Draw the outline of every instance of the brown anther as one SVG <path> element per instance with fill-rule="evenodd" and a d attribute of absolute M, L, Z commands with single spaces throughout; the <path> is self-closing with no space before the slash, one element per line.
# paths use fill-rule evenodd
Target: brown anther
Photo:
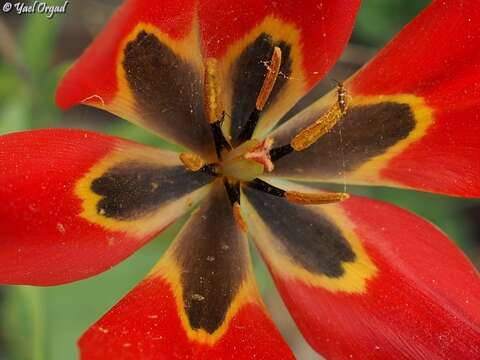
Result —
<path fill-rule="evenodd" d="M 256 108 L 258 111 L 262 111 L 272 91 L 279 73 L 281 63 L 282 55 L 281 49 L 279 47 L 275 46 L 268 66 L 267 67 L 268 71 L 265 78 L 261 89 L 256 101 Z"/>
<path fill-rule="evenodd" d="M 205 163 L 201 157 L 193 153 L 181 153 L 179 157 L 181 161 L 187 169 L 191 170 L 192 171 L 197 171 L 201 169 L 205 164 Z"/>
<path fill-rule="evenodd" d="M 218 121 L 222 118 L 223 106 L 220 95 L 221 88 L 218 76 L 219 73 L 218 68 L 218 61 L 213 58 L 207 58 L 205 61 L 204 86 L 204 94 L 205 98 L 204 103 L 205 113 L 210 124 L 214 123 Z"/>
<path fill-rule="evenodd" d="M 342 192 L 335 192 L 313 193 L 306 193 L 294 191 L 286 191 L 284 197 L 289 201 L 293 203 L 308 205 L 322 204 L 326 204 L 344 201 L 349 198 L 349 194 Z"/>
<path fill-rule="evenodd" d="M 235 202 L 233 205 L 233 212 L 234 218 L 236 222 L 240 228 L 243 232 L 247 232 L 248 228 L 248 227 L 242 216 L 241 212 L 241 208 L 238 202 Z"/>

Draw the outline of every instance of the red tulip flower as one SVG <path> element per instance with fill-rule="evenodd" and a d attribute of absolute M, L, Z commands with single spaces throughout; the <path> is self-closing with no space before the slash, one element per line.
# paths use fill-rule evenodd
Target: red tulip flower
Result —
<path fill-rule="evenodd" d="M 480 197 L 480 8 L 477 0 L 435 0 L 369 63 L 347 81 L 278 127 L 281 117 L 324 76 L 338 58 L 349 37 L 360 1 L 356 0 L 293 1 L 129 0 L 118 10 L 104 30 L 68 72 L 58 88 L 57 104 L 64 109 L 82 103 L 110 111 L 150 130 L 184 148 L 180 153 L 157 149 L 110 136 L 79 130 L 50 130 L 30 131 L 0 136 L 0 229 L 0 283 L 8 284 L 55 285 L 94 276 L 123 260 L 186 213 L 192 215 L 163 257 L 142 282 L 82 336 L 79 343 L 82 359 L 289 359 L 294 357 L 269 317 L 257 290 L 250 260 L 247 235 L 254 241 L 297 325 L 310 345 L 326 358 L 480 359 L 480 283 L 478 273 L 450 240 L 435 227 L 407 211 L 382 202 L 343 193 L 322 190 L 305 182 L 343 183 L 399 187 L 463 197 Z"/>

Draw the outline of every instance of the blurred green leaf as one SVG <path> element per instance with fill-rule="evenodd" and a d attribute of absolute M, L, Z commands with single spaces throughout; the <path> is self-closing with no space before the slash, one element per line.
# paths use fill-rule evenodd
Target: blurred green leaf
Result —
<path fill-rule="evenodd" d="M 33 14 L 25 18 L 25 23 L 20 34 L 19 41 L 19 45 L 23 60 L 35 82 L 41 81 L 45 73 L 49 71 L 51 65 L 58 32 L 61 24 L 62 16 L 55 16 L 49 20 L 44 14 Z M 48 5 L 58 5 L 63 4 L 63 0 L 50 0 Z"/>
<path fill-rule="evenodd" d="M 362 2 L 353 36 L 354 42 L 375 47 L 381 47 L 403 28 L 402 27 L 417 15 L 424 8 L 430 3 L 430 0 L 417 0 L 413 1 L 397 0 L 388 1 L 382 0 L 367 0 Z"/>
<path fill-rule="evenodd" d="M 28 108 L 28 102 L 24 101 L 24 97 L 19 96 L 16 98 L 12 98 L 11 101 L 3 105 L 0 109 L 0 133 L 6 133 L 23 130 L 29 126 L 28 117 L 29 119 Z"/>
<path fill-rule="evenodd" d="M 123 119 L 119 119 L 119 121 L 109 126 L 107 130 L 109 134 L 124 138 L 144 144 L 163 148 L 169 150 L 180 152 L 185 150 L 181 146 L 168 142 L 157 135 L 139 126 L 129 123 Z"/>
<path fill-rule="evenodd" d="M 1 78 L 0 85 L 0 105 L 4 101 L 6 97 L 9 97 L 16 93 L 19 84 L 19 80 L 17 75 L 10 66 L 0 64 L 0 80 Z"/>
<path fill-rule="evenodd" d="M 187 218 L 186 216 L 177 223 L 166 230 L 161 236 L 154 240 L 129 258 L 110 270 L 94 277 L 74 283 L 55 287 L 40 288 L 39 292 L 44 299 L 44 306 L 47 333 L 45 339 L 45 345 L 48 350 L 48 360 L 55 360 L 76 359 L 78 355 L 76 343 L 82 334 L 117 302 L 127 294 L 137 283 L 141 281 L 159 259 L 173 238 Z"/>
<path fill-rule="evenodd" d="M 45 345 L 45 315 L 44 300 L 42 292 L 40 288 L 24 286 L 11 287 L 8 292 L 2 308 L 2 316 L 3 320 L 1 324 L 4 336 L 9 352 L 9 356 L 11 360 L 23 360 L 27 359 L 36 360 L 42 360 L 47 359 Z"/>

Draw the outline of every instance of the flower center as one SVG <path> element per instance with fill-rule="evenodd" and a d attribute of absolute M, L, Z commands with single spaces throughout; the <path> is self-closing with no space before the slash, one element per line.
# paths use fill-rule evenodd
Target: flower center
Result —
<path fill-rule="evenodd" d="M 190 171 L 204 171 L 209 172 L 217 176 L 224 176 L 232 183 L 239 181 L 252 181 L 266 172 L 270 172 L 275 168 L 271 160 L 270 156 L 273 140 L 269 138 L 262 141 L 254 139 L 249 140 L 237 147 L 229 151 L 222 151 L 222 160 L 217 163 L 207 164 L 197 155 L 192 153 L 183 153 L 179 156 L 182 162 Z"/>
<path fill-rule="evenodd" d="M 245 224 L 241 218 L 240 210 L 240 186 L 249 186 L 274 196 L 282 197 L 291 202 L 302 204 L 322 204 L 341 201 L 349 197 L 347 193 L 326 192 L 306 193 L 294 191 L 287 191 L 271 185 L 260 179 L 261 176 L 274 170 L 274 162 L 280 158 L 287 155 L 293 151 L 302 151 L 310 147 L 321 137 L 330 131 L 335 125 L 346 113 L 348 108 L 346 90 L 340 82 L 337 87 L 337 101 L 317 120 L 297 133 L 289 144 L 272 149 L 274 139 L 268 138 L 261 140 L 252 138 L 253 134 L 263 110 L 270 96 L 278 76 L 282 58 L 280 47 L 275 47 L 270 60 L 266 66 L 266 73 L 254 107 L 236 142 L 241 144 L 233 148 L 225 136 L 222 127 L 226 115 L 221 99 L 221 90 L 220 86 L 218 64 L 216 59 L 210 58 L 205 61 L 204 92 L 204 105 L 206 117 L 210 124 L 218 161 L 209 164 L 197 155 L 192 153 L 182 153 L 179 158 L 188 170 L 195 171 L 202 171 L 217 177 L 222 177 L 234 211 L 235 217 L 240 226 L 245 229 Z"/>
<path fill-rule="evenodd" d="M 255 139 L 248 140 L 241 145 L 233 150 L 225 154 L 222 164 L 222 173 L 232 181 L 238 180 L 245 181 L 250 181 L 260 176 L 265 172 L 270 172 L 273 170 L 274 166 L 270 158 L 270 151 L 273 143 L 273 139 L 267 138 L 261 142 Z"/>

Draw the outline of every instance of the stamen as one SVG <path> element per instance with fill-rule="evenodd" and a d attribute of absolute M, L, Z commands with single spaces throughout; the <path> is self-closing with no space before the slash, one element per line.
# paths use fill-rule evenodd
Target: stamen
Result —
<path fill-rule="evenodd" d="M 294 191 L 287 191 L 285 194 L 285 198 L 289 201 L 293 203 L 308 205 L 319 204 L 326 204 L 338 202 L 343 201 L 349 198 L 349 194 L 342 192 L 335 192 L 313 193 L 305 193 Z"/>
<path fill-rule="evenodd" d="M 250 139 L 258 123 L 260 113 L 264 108 L 270 96 L 279 74 L 282 57 L 281 49 L 277 46 L 275 46 L 268 66 L 267 67 L 267 72 L 260 91 L 257 97 L 255 107 L 243 129 L 239 136 L 239 143 Z"/>
<path fill-rule="evenodd" d="M 216 177 L 220 176 L 220 173 L 218 164 L 214 163 L 210 164 L 208 164 L 203 166 L 199 171 L 203 172 L 209 175 Z"/>
<path fill-rule="evenodd" d="M 278 76 L 280 68 L 282 56 L 281 49 L 277 46 L 275 46 L 273 52 L 269 65 L 267 68 L 268 70 L 261 89 L 256 101 L 256 108 L 258 111 L 262 111 L 272 91 Z"/>
<path fill-rule="evenodd" d="M 239 182 L 232 183 L 231 184 L 227 178 L 224 178 L 224 183 L 230 202 L 232 206 L 236 203 L 240 203 L 240 187 Z"/>
<path fill-rule="evenodd" d="M 262 180 L 257 178 L 252 181 L 247 183 L 248 186 L 255 189 L 269 194 L 275 196 L 280 197 L 284 197 L 285 195 L 285 191 L 266 182 Z"/>
<path fill-rule="evenodd" d="M 347 94 L 346 90 L 342 82 L 338 82 L 337 87 L 336 94 L 337 92 L 337 102 L 343 117 L 346 114 L 348 109 Z"/>
<path fill-rule="evenodd" d="M 204 101 L 205 113 L 210 124 L 220 121 L 222 118 L 223 105 L 222 104 L 220 94 L 221 89 L 218 77 L 218 61 L 214 58 L 207 58 L 205 61 L 204 86 L 204 93 L 205 99 Z"/>
<path fill-rule="evenodd" d="M 240 203 L 236 202 L 233 204 L 233 215 L 235 220 L 237 224 L 243 232 L 247 232 L 248 231 L 248 227 L 242 216 L 241 211 Z"/>
<path fill-rule="evenodd" d="M 290 144 L 295 151 L 300 151 L 304 150 L 308 148 L 316 142 L 324 135 L 329 132 L 343 115 L 338 103 L 335 103 L 330 109 L 317 120 L 315 122 L 299 132 L 293 139 Z"/>
<path fill-rule="evenodd" d="M 209 124 L 211 125 L 211 129 L 213 136 L 217 155 L 218 159 L 222 159 L 222 151 L 223 149 L 230 150 L 232 149 L 230 144 L 229 143 L 226 139 L 221 128 L 221 127 L 223 123 L 224 113 L 222 113 L 220 120 L 216 122 Z"/>
<path fill-rule="evenodd" d="M 199 170 L 203 167 L 204 167 L 205 163 L 201 157 L 196 154 L 192 153 L 180 153 L 179 157 L 181 161 L 187 169 L 188 169 L 195 172 Z"/>
<path fill-rule="evenodd" d="M 290 144 L 288 144 L 272 149 L 270 152 L 270 159 L 274 162 L 279 159 L 287 155 L 293 151 L 295 151 L 294 150 Z"/>
<path fill-rule="evenodd" d="M 337 101 L 332 107 L 315 122 L 302 130 L 294 137 L 291 143 L 274 149 L 270 153 L 270 157 L 273 162 L 287 155 L 293 151 L 299 151 L 307 149 L 332 129 L 343 116 L 345 116 L 348 110 L 347 93 L 343 83 L 337 82 L 337 88 L 336 92 L 337 96 Z"/>
<path fill-rule="evenodd" d="M 218 159 L 221 159 L 221 153 L 223 149 L 231 150 L 231 146 L 226 139 L 221 128 L 225 114 L 220 94 L 221 92 L 220 82 L 218 76 L 219 73 L 218 68 L 218 61 L 213 58 L 207 58 L 205 61 L 204 86 L 204 109 L 207 119 L 211 125 L 211 129 L 215 144 L 216 151 Z"/>
<path fill-rule="evenodd" d="M 277 197 L 282 197 L 292 203 L 307 205 L 314 205 L 334 203 L 346 200 L 350 197 L 347 193 L 339 192 L 306 193 L 295 191 L 286 191 L 257 178 L 246 184 L 250 187 Z"/>

